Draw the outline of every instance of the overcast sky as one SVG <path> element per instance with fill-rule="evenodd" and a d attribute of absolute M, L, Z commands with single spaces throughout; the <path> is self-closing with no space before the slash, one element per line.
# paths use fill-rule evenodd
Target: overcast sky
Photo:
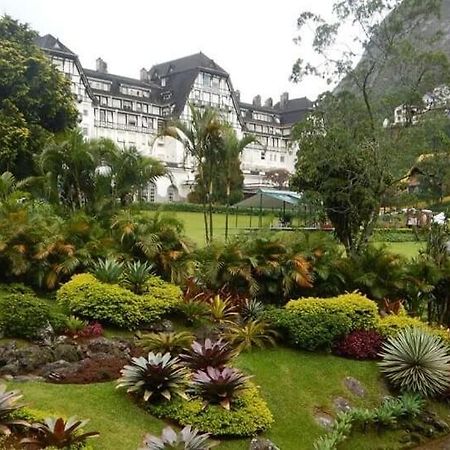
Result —
<path fill-rule="evenodd" d="M 308 58 L 308 48 L 299 48 L 292 40 L 296 35 L 296 20 L 301 11 L 310 10 L 326 14 L 332 4 L 332 0 L 203 0 L 74 0 L 0 0 L 0 11 L 28 23 L 41 34 L 51 33 L 78 55 L 84 68 L 95 68 L 95 58 L 100 56 L 107 62 L 109 72 L 138 78 L 140 68 L 202 51 L 229 72 L 235 89 L 240 89 L 242 99 L 249 101 L 258 93 L 264 99 L 271 96 L 276 100 L 283 91 L 288 91 L 291 97 L 306 96 L 312 99 L 329 87 L 322 80 L 310 79 L 296 85 L 288 80 L 294 60 L 301 56 Z"/>

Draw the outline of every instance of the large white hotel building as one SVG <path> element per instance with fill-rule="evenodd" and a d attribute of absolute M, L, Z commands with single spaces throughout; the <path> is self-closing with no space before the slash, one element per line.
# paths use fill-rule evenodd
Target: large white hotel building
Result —
<path fill-rule="evenodd" d="M 244 187 L 249 190 L 269 185 L 266 176 L 267 171 L 281 170 L 293 172 L 297 150 L 290 139 L 292 128 L 312 108 L 312 103 L 306 98 L 289 99 L 288 93 L 283 93 L 276 104 L 270 97 L 262 104 L 260 96 L 256 96 L 251 104 L 242 102 L 238 91 L 233 88 L 230 76 L 223 68 L 202 53 L 197 54 L 155 65 L 148 69 L 142 68 L 138 79 L 108 73 L 106 62 L 98 58 L 95 71 L 83 68 L 76 54 L 50 34 L 37 38 L 37 43 L 51 59 L 53 63 L 71 80 L 73 93 L 76 98 L 80 115 L 80 128 L 87 138 L 109 138 L 123 146 L 133 146 L 143 153 L 161 160 L 172 172 L 172 179 L 162 178 L 150 185 L 147 194 L 148 201 L 156 202 L 181 201 L 186 198 L 194 183 L 195 169 L 190 161 L 186 161 L 183 146 L 171 137 L 158 137 L 158 132 L 168 120 L 178 119 L 188 121 L 190 114 L 189 103 L 199 107 L 212 106 L 221 112 L 223 118 L 235 127 L 239 135 L 251 132 L 259 141 L 245 149 L 241 157 L 241 166 L 244 176 Z"/>

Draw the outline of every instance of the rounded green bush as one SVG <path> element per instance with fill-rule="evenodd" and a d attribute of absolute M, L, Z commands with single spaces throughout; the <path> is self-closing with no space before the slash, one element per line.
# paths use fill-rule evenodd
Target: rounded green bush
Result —
<path fill-rule="evenodd" d="M 151 414 L 159 418 L 172 420 L 182 426 L 190 425 L 202 432 L 206 432 L 217 437 L 248 437 L 267 430 L 273 422 L 273 417 L 266 403 L 261 397 L 259 391 L 253 384 L 249 383 L 249 387 L 234 401 L 230 411 L 225 409 L 218 405 L 209 405 L 205 408 L 203 401 L 199 399 L 178 399 L 161 404 L 146 404 L 145 406 Z"/>
<path fill-rule="evenodd" d="M 336 340 L 355 330 L 374 329 L 377 322 L 378 312 L 376 303 L 357 293 L 353 293 L 331 298 L 307 298 L 291 301 L 282 309 L 271 308 L 264 315 L 265 319 L 272 323 L 274 327 L 278 328 L 290 344 L 296 347 L 308 350 L 325 349 L 330 348 Z"/>
<path fill-rule="evenodd" d="M 122 328 L 133 329 L 158 321 L 164 315 L 176 308 L 181 302 L 181 291 L 177 287 L 158 279 L 154 280 L 149 280 L 148 292 L 142 295 L 138 295 L 118 285 L 100 282 L 92 274 L 80 274 L 75 276 L 57 291 L 57 302 L 70 312 L 86 320 L 93 320 Z"/>
<path fill-rule="evenodd" d="M 50 324 L 56 331 L 60 331 L 65 328 L 66 320 L 65 315 L 52 311 L 48 304 L 33 295 L 27 294 L 7 294 L 0 296 L 0 334 L 6 337 L 32 339 L 36 337 L 41 330 Z"/>

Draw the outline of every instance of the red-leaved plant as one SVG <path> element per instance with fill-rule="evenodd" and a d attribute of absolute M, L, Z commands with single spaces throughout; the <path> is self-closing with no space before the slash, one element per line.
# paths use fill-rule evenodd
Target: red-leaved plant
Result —
<path fill-rule="evenodd" d="M 88 338 L 95 337 L 99 337 L 103 336 L 104 332 L 104 330 L 102 326 L 99 322 L 94 322 L 89 324 L 81 330 L 78 334 L 79 337 Z"/>
<path fill-rule="evenodd" d="M 383 338 L 377 331 L 371 330 L 357 330 L 352 332 L 335 344 L 333 351 L 336 355 L 354 359 L 377 359 L 383 342 Z"/>

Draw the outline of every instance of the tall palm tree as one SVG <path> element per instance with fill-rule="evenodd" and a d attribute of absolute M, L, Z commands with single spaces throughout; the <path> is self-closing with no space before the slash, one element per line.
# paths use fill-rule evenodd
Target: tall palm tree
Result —
<path fill-rule="evenodd" d="M 198 171 L 198 178 L 200 186 L 203 210 L 205 230 L 205 237 L 207 242 L 211 241 L 213 237 L 212 208 L 212 179 L 211 174 L 212 170 L 209 170 L 209 180 L 205 173 L 205 165 L 214 163 L 214 154 L 218 151 L 218 142 L 220 138 L 223 127 L 219 114 L 215 109 L 209 108 L 202 110 L 189 105 L 191 116 L 190 122 L 177 121 L 167 127 L 161 134 L 173 138 L 180 142 L 184 147 L 185 151 L 185 158 L 192 158 Z M 208 197 L 209 215 L 209 223 L 208 225 L 207 206 L 207 199 Z"/>
<path fill-rule="evenodd" d="M 221 144 L 223 154 L 221 156 L 225 164 L 226 196 L 226 207 L 225 230 L 225 239 L 228 240 L 229 218 L 229 209 L 230 203 L 231 185 L 233 177 L 233 171 L 235 171 L 240 164 L 240 156 L 246 147 L 255 142 L 256 142 L 256 138 L 251 135 L 247 135 L 240 139 L 238 137 L 235 130 L 232 126 L 228 126 L 223 129 Z"/>

